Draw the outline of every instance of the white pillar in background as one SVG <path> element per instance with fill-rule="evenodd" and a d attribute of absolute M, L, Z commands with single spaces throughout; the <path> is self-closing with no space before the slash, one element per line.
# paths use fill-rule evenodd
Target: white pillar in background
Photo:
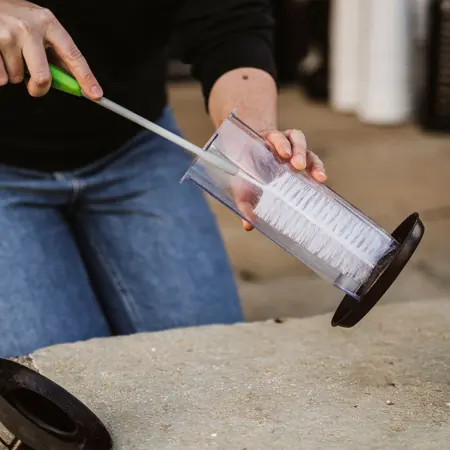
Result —
<path fill-rule="evenodd" d="M 359 69 L 360 45 L 359 33 L 360 31 L 360 4 L 368 0 L 332 0 L 330 15 L 330 103 L 333 108 L 340 112 L 351 113 L 355 112 L 358 104 L 358 91 L 360 71 Z"/>
<path fill-rule="evenodd" d="M 414 12 L 415 2 L 411 0 L 363 0 L 360 9 L 360 22 L 361 44 L 359 50 L 360 77 L 357 113 L 360 120 L 366 123 L 381 125 L 392 125 L 402 123 L 410 119 L 412 113 L 414 97 L 414 62 L 413 55 L 416 32 L 414 25 Z"/>

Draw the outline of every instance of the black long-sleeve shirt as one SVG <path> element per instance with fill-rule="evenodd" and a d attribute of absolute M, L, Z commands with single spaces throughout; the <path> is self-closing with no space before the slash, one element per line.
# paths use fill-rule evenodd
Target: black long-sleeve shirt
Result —
<path fill-rule="evenodd" d="M 240 67 L 260 68 L 275 76 L 275 66 L 272 51 L 272 35 L 273 21 L 269 0 L 131 0 L 113 2 L 109 0 L 38 0 L 36 3 L 51 10 L 70 34 L 84 55 L 108 98 L 151 120 L 158 118 L 166 104 L 166 73 L 168 44 L 173 44 L 184 63 L 192 64 L 193 76 L 201 82 L 206 105 L 212 86 L 220 76 L 230 70 Z M 29 97 L 24 84 L 0 87 L 0 163 L 48 171 L 69 170 L 82 166 L 115 151 L 142 128 L 89 101 L 51 89 L 49 93 L 39 98 Z"/>

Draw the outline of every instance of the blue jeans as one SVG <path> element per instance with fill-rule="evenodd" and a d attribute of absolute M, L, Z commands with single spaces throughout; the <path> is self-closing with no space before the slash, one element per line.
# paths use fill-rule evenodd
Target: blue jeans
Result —
<path fill-rule="evenodd" d="M 242 313 L 232 273 L 217 226 L 200 189 L 190 182 L 178 183 L 190 163 L 190 157 L 180 148 L 149 132 L 143 132 L 114 154 L 89 166 L 69 173 L 45 173 L 0 166 L 0 357 L 19 356 L 49 345 L 101 337 L 216 323 L 227 324 L 242 321 Z M 170 112 L 166 110 L 158 123 L 163 127 L 179 133 Z"/>

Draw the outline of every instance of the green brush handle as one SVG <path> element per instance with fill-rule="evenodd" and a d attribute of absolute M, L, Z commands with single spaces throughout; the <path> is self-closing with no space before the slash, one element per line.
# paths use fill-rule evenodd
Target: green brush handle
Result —
<path fill-rule="evenodd" d="M 76 79 L 66 73 L 62 70 L 52 64 L 49 64 L 49 67 L 52 78 L 52 87 L 56 89 L 75 96 L 81 97 L 83 96 L 81 88 L 79 84 Z M 29 77 L 29 70 L 25 65 L 25 72 Z"/>
<path fill-rule="evenodd" d="M 81 88 L 79 84 L 76 79 L 66 73 L 54 65 L 50 64 L 49 66 L 52 78 L 52 87 L 59 90 L 72 95 L 80 97 L 83 95 Z"/>

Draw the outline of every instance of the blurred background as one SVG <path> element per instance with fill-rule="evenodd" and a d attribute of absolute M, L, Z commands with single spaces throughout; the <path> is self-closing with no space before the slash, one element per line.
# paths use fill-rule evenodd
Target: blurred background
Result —
<path fill-rule="evenodd" d="M 309 146 L 325 161 L 331 187 L 390 232 L 411 212 L 419 212 L 426 228 L 425 236 L 416 254 L 400 277 L 383 298 L 382 303 L 419 299 L 440 299 L 450 295 L 450 0 L 273 0 L 273 6 L 277 24 L 276 37 L 276 59 L 282 88 L 280 95 L 280 128 L 299 128 L 306 134 Z M 215 201 L 209 200 L 218 220 L 233 265 L 247 320 L 315 315 L 334 310 L 343 295 L 281 249 L 257 232 L 246 233 L 235 216 Z M 189 78 L 189 67 L 182 66 L 174 54 L 170 69 L 170 98 L 178 120 L 187 138 L 203 147 L 214 131 L 204 110 L 199 85 Z"/>

